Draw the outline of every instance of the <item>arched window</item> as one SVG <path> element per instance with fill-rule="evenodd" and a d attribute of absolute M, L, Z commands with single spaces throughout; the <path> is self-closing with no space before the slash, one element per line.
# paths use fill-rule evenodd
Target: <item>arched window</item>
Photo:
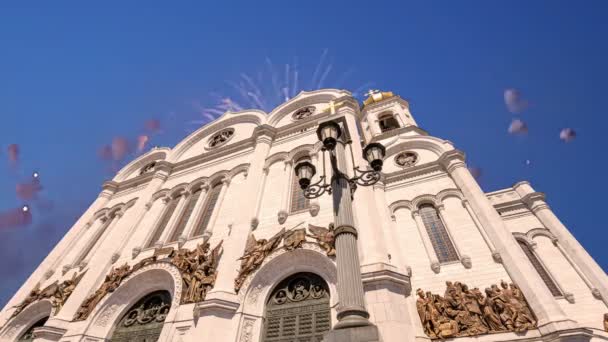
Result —
<path fill-rule="evenodd" d="M 168 242 L 176 242 L 183 232 L 191 216 L 197 202 L 201 194 L 201 189 L 199 188 L 189 197 L 187 205 L 177 225 Z"/>
<path fill-rule="evenodd" d="M 382 132 L 386 132 L 395 129 L 399 128 L 400 126 L 398 122 L 394 116 L 390 114 L 386 114 L 379 117 L 379 125 Z"/>
<path fill-rule="evenodd" d="M 222 186 L 222 183 L 219 182 L 214 185 L 210 189 L 206 199 L 200 220 L 194 233 L 194 236 L 198 236 L 204 233 L 208 226 L 211 218 L 216 206 Z"/>
<path fill-rule="evenodd" d="M 440 263 L 450 262 L 459 260 L 458 254 L 435 207 L 429 204 L 424 204 L 419 207 L 419 212 L 428 234 L 438 259 Z"/>
<path fill-rule="evenodd" d="M 557 297 L 563 295 L 561 291 L 541 262 L 533 251 L 527 243 L 519 239 L 516 240 L 537 272 L 552 294 L 552 295 Z"/>
<path fill-rule="evenodd" d="M 101 226 L 94 232 L 92 237 L 87 241 L 85 243 L 83 247 L 73 263 L 76 267 L 78 265 L 87 258 L 93 249 L 105 232 L 112 221 L 118 219 L 115 215 L 113 215 L 101 222 Z"/>
<path fill-rule="evenodd" d="M 44 326 L 49 317 L 48 316 L 41 319 L 35 323 L 25 331 L 17 341 L 20 342 L 29 342 L 34 340 L 34 329 L 40 327 Z"/>
<path fill-rule="evenodd" d="M 293 172 L 290 176 L 292 180 L 291 185 L 291 191 L 290 212 L 293 213 L 305 210 L 309 208 L 310 204 L 310 200 L 304 197 L 304 192 L 301 188 L 299 184 L 298 177 Z M 301 158 L 293 165 L 297 165 L 297 163 L 304 161 L 309 161 L 309 158 Z"/>
<path fill-rule="evenodd" d="M 154 233 L 152 237 L 149 241 L 146 247 L 151 247 L 155 245 L 159 241 L 162 234 L 173 214 L 174 213 L 178 203 L 181 196 L 170 199 L 169 203 L 167 203 L 161 219 L 155 228 Z"/>
<path fill-rule="evenodd" d="M 331 325 L 329 300 L 330 296 L 329 289 L 325 281 L 318 275 L 311 273 L 298 273 L 287 278 L 277 285 L 266 304 L 265 322 L 262 342 L 289 341 L 321 341 L 324 334 L 330 330 Z"/>
<path fill-rule="evenodd" d="M 129 310 L 119 321 L 110 339 L 111 342 L 150 342 L 157 341 L 161 333 L 164 321 L 170 309 L 171 297 L 168 291 L 157 291 L 148 295 L 140 300 L 133 306 Z"/>

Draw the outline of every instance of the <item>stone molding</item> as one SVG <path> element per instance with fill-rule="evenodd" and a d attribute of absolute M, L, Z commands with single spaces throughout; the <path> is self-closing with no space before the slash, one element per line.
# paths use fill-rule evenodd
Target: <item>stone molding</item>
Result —
<path fill-rule="evenodd" d="M 34 335 L 36 339 L 42 338 L 46 341 L 59 341 L 63 335 L 67 332 L 67 329 L 49 326 L 43 326 L 34 329 Z"/>
<path fill-rule="evenodd" d="M 372 285 L 393 284 L 403 289 L 403 294 L 407 296 L 411 291 L 411 286 L 410 275 L 399 272 L 395 266 L 379 263 L 378 264 L 366 265 L 361 267 L 361 274 L 363 285 Z"/>

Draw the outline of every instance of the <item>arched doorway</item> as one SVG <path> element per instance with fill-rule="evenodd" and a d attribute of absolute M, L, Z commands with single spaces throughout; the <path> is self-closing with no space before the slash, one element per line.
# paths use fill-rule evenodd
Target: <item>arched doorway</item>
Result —
<path fill-rule="evenodd" d="M 280 282 L 272 292 L 266 305 L 265 320 L 263 338 L 263 342 L 310 342 L 322 341 L 324 334 L 330 330 L 331 323 L 330 314 L 330 293 L 326 282 L 318 275 L 311 273 L 297 273 Z"/>
<path fill-rule="evenodd" d="M 115 342 L 156 342 L 161 334 L 164 321 L 170 309 L 171 303 L 171 294 L 167 291 L 157 291 L 147 295 L 130 308 L 124 316 L 119 321 L 111 337 L 110 341 Z"/>
<path fill-rule="evenodd" d="M 48 317 L 44 317 L 38 321 L 28 328 L 28 330 L 21 335 L 21 337 L 16 341 L 21 342 L 29 342 L 34 340 L 34 329 L 40 327 L 44 326 L 49 317 L 47 316 Z"/>

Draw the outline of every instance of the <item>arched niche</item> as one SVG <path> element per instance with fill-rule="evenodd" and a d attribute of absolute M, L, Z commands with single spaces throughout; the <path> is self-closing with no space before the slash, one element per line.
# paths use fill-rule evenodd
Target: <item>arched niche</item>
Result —
<path fill-rule="evenodd" d="M 330 295 L 329 303 L 331 310 L 331 324 L 336 323 L 336 310 L 338 301 L 337 290 L 337 270 L 334 261 L 325 255 L 319 246 L 313 243 L 306 242 L 301 249 L 290 251 L 281 248 L 268 256 L 259 270 L 246 279 L 239 294 L 241 301 L 239 312 L 241 316 L 239 327 L 239 336 L 261 336 L 263 319 L 265 312 L 265 305 L 270 298 L 272 290 L 283 280 L 294 274 L 303 272 L 314 273 L 323 279 L 327 284 Z"/>
<path fill-rule="evenodd" d="M 178 269 L 170 263 L 164 262 L 158 262 L 143 267 L 132 274 L 112 293 L 103 299 L 97 306 L 90 316 L 86 330 L 85 335 L 104 340 L 110 337 L 120 319 L 145 296 L 156 291 L 167 291 L 172 299 L 170 309 L 165 319 L 163 330 L 161 336 L 169 333 L 175 318 L 179 305 L 182 292 L 182 280 Z"/>
<path fill-rule="evenodd" d="M 266 303 L 265 318 L 262 335 L 262 342 L 286 341 L 286 339 L 302 341 L 321 340 L 331 327 L 330 291 L 327 284 L 318 274 L 307 272 L 299 272 L 291 275 L 274 287 Z"/>
<path fill-rule="evenodd" d="M 161 334 L 164 324 L 165 319 L 170 311 L 171 303 L 171 296 L 169 292 L 165 290 L 160 290 L 148 294 L 142 298 L 123 315 L 115 326 L 110 341 L 113 342 L 138 342 L 157 341 Z"/>
<path fill-rule="evenodd" d="M 0 341 L 11 341 L 16 340 L 26 332 L 31 327 L 43 319 L 51 316 L 52 310 L 52 306 L 50 301 L 45 299 L 32 304 L 27 307 L 15 317 L 10 320 L 5 326 L 0 333 Z"/>

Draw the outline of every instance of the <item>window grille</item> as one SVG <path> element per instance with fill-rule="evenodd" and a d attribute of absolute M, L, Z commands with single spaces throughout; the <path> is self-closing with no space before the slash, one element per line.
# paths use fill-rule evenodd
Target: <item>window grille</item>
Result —
<path fill-rule="evenodd" d="M 444 225 L 439 216 L 435 207 L 431 205 L 421 205 L 419 211 L 423 222 L 425 226 L 433 247 L 440 263 L 450 262 L 459 260 L 458 254 L 450 238 Z"/>
<path fill-rule="evenodd" d="M 562 296 L 562 292 L 557 285 L 553 280 L 549 274 L 536 255 L 528 245 L 526 242 L 520 240 L 516 240 L 537 272 L 541 278 L 552 294 L 554 296 Z"/>
<path fill-rule="evenodd" d="M 177 225 L 168 242 L 172 242 L 177 241 L 183 232 L 191 216 L 197 202 L 201 194 L 201 190 L 198 189 L 189 197 L 187 205 Z"/>
<path fill-rule="evenodd" d="M 171 297 L 168 291 L 158 291 L 152 293 L 141 299 L 133 306 L 129 310 L 119 321 L 110 339 L 111 342 L 145 342 L 158 341 L 167 315 L 170 309 L 171 301 Z"/>
<path fill-rule="evenodd" d="M 200 235 L 206 230 L 209 223 L 212 215 L 215 209 L 216 204 L 219 198 L 219 195 L 222 187 L 222 183 L 218 183 L 212 187 L 209 191 L 207 198 L 204 205 L 204 209 L 199 223 L 194 236 Z"/>
<path fill-rule="evenodd" d="M 291 199 L 290 212 L 292 213 L 297 212 L 308 209 L 310 205 L 310 200 L 304 197 L 304 192 L 301 188 L 298 181 L 298 177 L 293 174 L 291 175 L 292 180 L 291 189 Z"/>
<path fill-rule="evenodd" d="M 289 342 L 294 341 L 319 342 L 323 340 L 323 335 L 331 329 L 331 319 L 329 301 L 330 295 L 328 287 L 324 280 L 316 274 L 310 273 L 298 273 L 282 281 L 273 291 L 266 305 L 266 311 L 263 338 L 262 342 Z"/>
<path fill-rule="evenodd" d="M 157 226 L 153 236 L 147 245 L 147 247 L 151 247 L 160 240 L 162 234 L 174 212 L 178 203 L 180 197 L 176 197 L 178 198 L 171 199 L 162 215 L 163 215 L 158 225 Z"/>

